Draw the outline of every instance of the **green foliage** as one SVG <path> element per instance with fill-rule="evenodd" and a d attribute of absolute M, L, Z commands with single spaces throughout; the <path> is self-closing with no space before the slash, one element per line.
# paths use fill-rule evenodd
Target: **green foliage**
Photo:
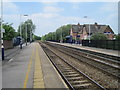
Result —
<path fill-rule="evenodd" d="M 41 40 L 41 37 L 37 36 L 38 35 L 34 35 L 34 39 L 37 40 Z"/>
<path fill-rule="evenodd" d="M 107 40 L 108 39 L 106 35 L 102 33 L 96 33 L 91 36 L 91 40 Z"/>
<path fill-rule="evenodd" d="M 36 26 L 33 24 L 32 20 L 28 19 L 28 20 L 21 24 L 21 30 L 22 36 L 25 40 L 26 36 L 26 29 L 27 31 L 27 35 L 28 37 L 26 38 L 30 39 L 30 32 L 33 34 L 35 31 Z M 20 26 L 19 24 L 18 30 L 19 36 L 20 34 Z"/>
<path fill-rule="evenodd" d="M 119 34 L 115 36 L 116 40 L 120 40 L 120 34 Z"/>
<path fill-rule="evenodd" d="M 3 38 L 5 40 L 12 40 L 12 38 L 14 38 L 16 33 L 14 27 L 13 29 L 12 24 L 5 23 L 7 24 L 3 24 L 3 29 L 4 27 L 5 31 Z"/>
<path fill-rule="evenodd" d="M 58 28 L 55 32 L 51 32 L 43 36 L 42 36 L 41 40 L 43 41 L 48 40 L 58 41 L 61 40 L 61 37 L 64 41 L 65 39 L 65 37 L 70 34 L 71 25 L 69 24 L 67 25 L 65 25 Z"/>

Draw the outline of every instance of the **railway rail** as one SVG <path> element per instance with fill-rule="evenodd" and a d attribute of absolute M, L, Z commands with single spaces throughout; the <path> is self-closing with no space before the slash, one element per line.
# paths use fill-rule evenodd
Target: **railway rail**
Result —
<path fill-rule="evenodd" d="M 120 68 L 119 65 L 120 67 L 120 62 L 118 60 L 114 60 L 109 58 L 108 59 L 105 57 L 106 58 L 95 55 L 86 53 L 79 50 L 79 51 L 73 48 L 67 47 L 66 46 L 53 44 L 47 42 L 44 44 L 46 44 L 55 48 L 61 52 L 74 58 L 78 59 L 78 60 L 83 62 L 89 65 L 102 71 L 110 75 L 111 75 L 116 78 L 120 80 Z"/>
<path fill-rule="evenodd" d="M 69 63 L 63 58 L 54 53 L 53 51 L 44 44 L 42 43 L 40 43 L 47 56 L 48 56 L 53 64 L 59 72 L 67 84 L 70 89 L 74 90 L 78 89 L 76 90 L 81 89 L 90 89 L 95 90 L 93 89 L 97 90 L 95 89 L 100 90 L 106 90 L 106 89 L 95 81 L 79 70 L 71 64 Z"/>

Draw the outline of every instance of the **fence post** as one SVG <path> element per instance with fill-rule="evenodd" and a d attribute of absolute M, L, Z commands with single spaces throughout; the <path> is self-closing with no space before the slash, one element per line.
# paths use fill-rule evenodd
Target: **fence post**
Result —
<path fill-rule="evenodd" d="M 115 50 L 115 40 L 111 40 L 113 41 L 113 50 Z"/>
<path fill-rule="evenodd" d="M 105 47 L 107 50 L 108 46 L 107 48 L 108 44 L 108 40 L 104 40 L 106 41 L 106 47 Z"/>

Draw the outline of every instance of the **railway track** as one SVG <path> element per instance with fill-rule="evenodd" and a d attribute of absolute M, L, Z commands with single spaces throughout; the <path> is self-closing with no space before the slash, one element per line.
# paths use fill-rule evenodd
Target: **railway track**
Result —
<path fill-rule="evenodd" d="M 62 58 L 53 52 L 50 48 L 46 47 L 46 45 L 41 43 L 41 45 L 46 54 L 50 59 L 53 64 L 59 72 L 67 84 L 70 89 L 74 90 L 78 89 L 76 90 L 81 89 L 86 89 L 91 90 L 89 89 L 94 90 L 94 89 L 97 90 L 105 90 L 105 88 L 96 82 L 85 74 L 79 70 L 71 64 L 67 62 L 64 58 Z"/>
<path fill-rule="evenodd" d="M 75 51 L 80 53 L 81 52 L 85 54 L 90 55 L 93 57 L 93 56 L 97 58 L 101 58 L 108 61 L 112 61 L 113 64 L 113 62 L 118 64 L 119 63 L 120 65 L 120 56 L 114 56 L 102 53 L 91 51 L 83 49 L 72 47 L 62 45 L 54 43 L 53 44 L 54 44 L 59 46 L 68 48 L 74 50 L 75 50 Z M 48 43 L 50 42 L 45 42 Z M 52 44 L 52 43 L 51 43 L 51 44 Z"/>
<path fill-rule="evenodd" d="M 107 74 L 111 75 L 116 78 L 120 80 L 120 72 L 119 74 L 120 70 L 120 66 L 119 68 L 120 62 L 117 60 L 115 60 L 108 58 L 109 59 L 102 57 L 90 54 L 80 51 L 79 51 L 75 49 L 71 48 L 61 45 L 52 44 L 47 42 L 48 43 L 44 43 L 50 46 L 55 48 L 61 52 L 74 58 L 78 59 L 78 60 L 83 62 L 89 65 L 102 71 L 106 73 Z"/>

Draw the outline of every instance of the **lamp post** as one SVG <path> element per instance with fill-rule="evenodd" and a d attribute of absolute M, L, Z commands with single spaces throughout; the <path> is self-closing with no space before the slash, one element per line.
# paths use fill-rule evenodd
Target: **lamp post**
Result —
<path fill-rule="evenodd" d="M 22 36 L 21 25 L 21 13 L 20 16 L 20 39 L 21 37 L 20 44 L 20 49 L 22 49 Z"/>
<path fill-rule="evenodd" d="M 3 38 L 3 4 L 2 0 L 1 1 L 1 50 L 2 60 L 4 60 L 4 51 Z"/>
<path fill-rule="evenodd" d="M 27 15 L 21 15 L 20 13 L 20 38 L 21 36 L 20 45 L 20 49 L 22 49 L 22 34 L 21 21 L 21 17 L 24 16 L 29 16 Z M 27 31 L 27 27 L 26 25 L 26 29 Z M 26 36 L 27 38 L 27 35 Z M 26 43 L 26 45 L 27 45 L 27 44 Z"/>
<path fill-rule="evenodd" d="M 26 47 L 27 45 L 27 22 L 26 24 Z M 29 15 L 25 15 L 23 16 L 27 16 Z"/>
<path fill-rule="evenodd" d="M 89 45 L 90 43 L 90 34 L 91 32 L 90 27 L 90 23 L 89 26 Z"/>
<path fill-rule="evenodd" d="M 90 23 L 89 26 L 89 45 L 90 43 L 90 34 L 91 32 L 90 27 Z M 87 16 L 84 16 L 84 18 L 87 18 Z"/>

